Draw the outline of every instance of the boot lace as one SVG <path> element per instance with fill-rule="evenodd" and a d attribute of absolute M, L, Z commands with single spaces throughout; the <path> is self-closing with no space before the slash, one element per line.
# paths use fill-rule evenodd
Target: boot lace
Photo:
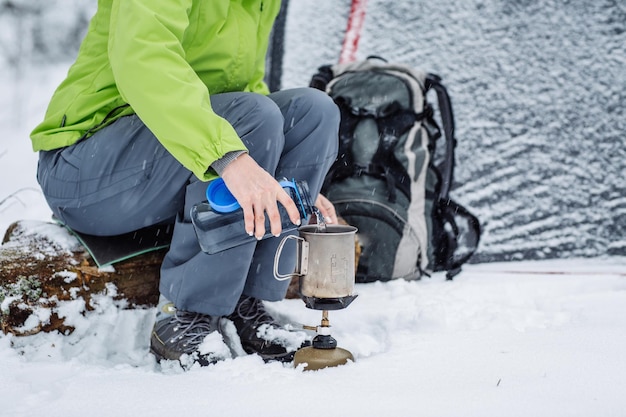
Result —
<path fill-rule="evenodd" d="M 265 309 L 261 301 L 253 297 L 248 297 L 244 296 L 241 299 L 236 308 L 235 313 L 238 317 L 247 322 L 251 323 L 251 326 L 255 328 L 263 324 L 271 324 L 275 325 L 275 320 Z"/>
<path fill-rule="evenodd" d="M 176 311 L 171 320 L 175 326 L 172 330 L 176 333 L 170 338 L 169 343 L 174 344 L 179 340 L 186 339 L 183 345 L 192 347 L 194 348 L 201 344 L 206 336 L 215 330 L 215 326 L 210 316 L 197 313 L 181 311 Z"/>

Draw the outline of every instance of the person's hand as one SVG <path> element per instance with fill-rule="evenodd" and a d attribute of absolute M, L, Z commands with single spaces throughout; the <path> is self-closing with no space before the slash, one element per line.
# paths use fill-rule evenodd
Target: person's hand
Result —
<path fill-rule="evenodd" d="M 324 218 L 324 222 L 327 224 L 338 224 L 338 219 L 336 213 L 335 207 L 326 197 L 319 193 L 314 205 L 319 209 L 321 213 Z"/>
<path fill-rule="evenodd" d="M 296 225 L 300 225 L 300 214 L 292 199 L 274 178 L 254 161 L 248 154 L 242 154 L 234 161 L 228 164 L 221 175 L 227 187 L 236 199 L 243 210 L 246 233 L 260 240 L 266 232 L 265 227 L 265 215 L 270 219 L 270 231 L 275 236 L 279 236 L 282 230 L 281 221 L 277 201 L 285 207 L 291 221 Z"/>

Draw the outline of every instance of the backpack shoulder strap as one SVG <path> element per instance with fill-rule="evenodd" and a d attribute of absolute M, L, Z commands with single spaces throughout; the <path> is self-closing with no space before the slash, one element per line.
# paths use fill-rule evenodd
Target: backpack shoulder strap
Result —
<path fill-rule="evenodd" d="M 439 110 L 443 126 L 443 131 L 446 141 L 445 158 L 442 162 L 442 166 L 437 167 L 441 173 L 441 184 L 440 197 L 445 200 L 448 199 L 450 189 L 452 185 L 454 171 L 455 155 L 456 139 L 454 135 L 455 132 L 454 119 L 451 101 L 446 88 L 441 82 L 441 78 L 437 75 L 433 74 L 427 74 L 425 82 L 427 91 L 432 88 L 437 94 Z"/>
<path fill-rule="evenodd" d="M 350 104 L 343 98 L 339 98 L 335 101 L 340 111 L 340 117 L 339 140 L 337 158 L 326 175 L 322 189 L 327 189 L 331 182 L 343 179 L 352 175 L 355 173 L 354 159 L 352 149 L 352 145 L 355 129 L 360 119 L 353 115 L 350 109 Z"/>
<path fill-rule="evenodd" d="M 481 232 L 480 221 L 464 207 L 452 200 L 447 199 L 438 201 L 435 206 L 435 216 L 441 221 L 433 223 L 433 226 L 440 225 L 434 228 L 432 238 L 436 248 L 435 257 L 435 270 L 442 270 L 447 271 L 446 277 L 450 280 L 461 271 L 461 266 L 470 259 L 477 249 L 480 240 Z M 462 242 L 463 250 L 458 252 L 459 242 L 460 238 Z M 462 227 L 458 224 L 462 222 Z"/>
<path fill-rule="evenodd" d="M 395 202 L 395 188 L 399 189 L 407 198 L 411 198 L 410 184 L 411 180 L 409 175 L 406 169 L 395 155 L 394 151 L 401 137 L 406 133 L 414 126 L 416 122 L 421 121 L 424 117 L 423 113 L 418 114 L 410 109 L 404 109 L 396 108 L 395 110 L 389 109 L 388 114 L 376 116 L 376 122 L 379 135 L 379 142 L 377 150 L 372 157 L 371 164 L 372 174 L 381 176 L 387 181 L 390 202 Z"/>

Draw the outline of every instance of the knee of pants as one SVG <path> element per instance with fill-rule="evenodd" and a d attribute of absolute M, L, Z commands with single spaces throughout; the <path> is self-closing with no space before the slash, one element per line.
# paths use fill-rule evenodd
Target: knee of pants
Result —
<path fill-rule="evenodd" d="M 313 88 L 300 88 L 301 93 L 298 98 L 298 106 L 301 106 L 301 110 L 305 113 L 307 118 L 314 118 L 314 120 L 310 120 L 310 122 L 317 123 L 330 129 L 339 130 L 339 126 L 340 116 L 339 109 L 331 97 L 324 92 Z"/>
<path fill-rule="evenodd" d="M 286 120 L 299 120 L 294 125 L 286 126 L 286 131 L 289 136 L 293 134 L 304 137 L 309 137 L 316 142 L 316 149 L 324 155 L 335 157 L 336 156 L 338 144 L 338 136 L 340 120 L 340 112 L 338 107 L 330 96 L 319 90 L 311 88 L 299 88 L 294 94 L 290 105 L 285 117 Z M 290 130 L 289 127 L 294 127 L 298 132 Z"/>

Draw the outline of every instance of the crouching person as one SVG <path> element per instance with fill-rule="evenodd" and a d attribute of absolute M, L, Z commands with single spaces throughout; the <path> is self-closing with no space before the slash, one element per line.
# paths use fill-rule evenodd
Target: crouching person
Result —
<path fill-rule="evenodd" d="M 318 90 L 303 88 L 270 93 L 263 80 L 265 58 L 271 26 L 279 10 L 279 2 L 218 0 L 212 1 L 156 2 L 152 0 L 100 1 L 76 60 L 52 98 L 43 121 L 31 134 L 34 150 L 39 152 L 38 180 L 54 214 L 74 230 L 95 235 L 117 235 L 159 223 L 174 223 L 173 240 L 161 266 L 160 300 L 157 318 L 151 337 L 151 350 L 158 359 L 176 360 L 187 354 L 203 365 L 220 359 L 216 352 L 198 351 L 207 335 L 220 336 L 225 318 L 234 324 L 244 350 L 268 360 L 290 360 L 294 352 L 275 336 L 282 326 L 265 310 L 262 300 L 274 301 L 283 299 L 288 283 L 273 278 L 273 259 L 279 239 L 263 239 L 266 216 L 274 236 L 281 233 L 278 203 L 284 206 L 294 224 L 300 223 L 299 211 L 275 178 L 293 178 L 306 181 L 323 215 L 336 220 L 333 207 L 319 192 L 325 175 L 336 156 L 339 113 L 331 99 Z M 209 256 L 200 249 L 189 215 L 192 206 L 204 200 L 207 182 L 220 176 L 243 209 L 246 232 L 259 240 Z"/>

